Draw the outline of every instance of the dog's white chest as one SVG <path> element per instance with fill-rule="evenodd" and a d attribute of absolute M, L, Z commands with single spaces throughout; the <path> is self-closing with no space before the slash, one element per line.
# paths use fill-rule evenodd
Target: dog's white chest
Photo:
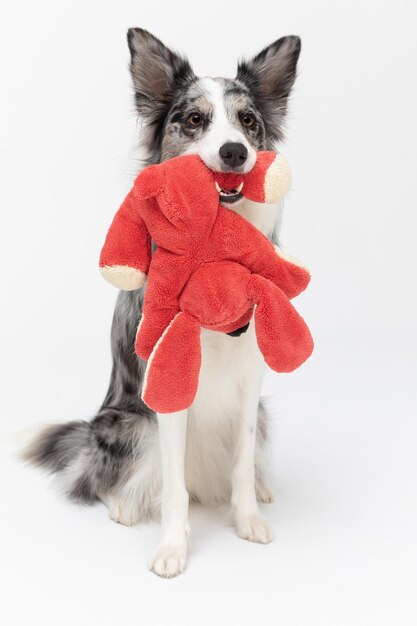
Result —
<path fill-rule="evenodd" d="M 202 363 L 197 394 L 189 413 L 187 435 L 186 466 L 186 482 L 189 493 L 203 503 L 209 503 L 225 501 L 230 497 L 230 482 L 224 477 L 230 477 L 233 460 L 233 451 L 236 440 L 237 427 L 241 414 L 242 389 L 252 369 L 262 367 L 262 360 L 257 344 L 254 329 L 254 321 L 252 318 L 247 332 L 238 337 L 232 337 L 219 332 L 201 329 Z"/>
<path fill-rule="evenodd" d="M 242 392 L 247 382 L 264 364 L 257 343 L 253 318 L 247 331 L 239 337 L 231 337 L 223 333 L 202 329 L 201 334 L 202 363 L 196 397 L 189 411 L 187 434 L 186 467 L 186 483 L 190 494 L 206 504 L 227 500 L 230 495 L 230 483 L 224 478 L 231 475 L 237 428 L 242 412 Z M 235 210 L 267 236 L 271 236 L 277 226 L 277 220 L 282 206 L 259 204 L 245 200 Z"/>

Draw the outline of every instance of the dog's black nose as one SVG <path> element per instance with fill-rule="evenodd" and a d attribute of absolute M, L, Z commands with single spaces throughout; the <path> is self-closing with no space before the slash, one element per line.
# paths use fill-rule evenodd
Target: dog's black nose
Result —
<path fill-rule="evenodd" d="M 219 152 L 220 156 L 225 164 L 229 167 L 233 169 L 243 165 L 245 163 L 248 154 L 247 149 L 242 143 L 228 142 L 221 146 Z"/>

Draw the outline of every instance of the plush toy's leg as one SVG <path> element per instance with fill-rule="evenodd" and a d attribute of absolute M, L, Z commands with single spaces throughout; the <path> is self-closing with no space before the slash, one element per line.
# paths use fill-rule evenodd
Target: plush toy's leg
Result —
<path fill-rule="evenodd" d="M 305 322 L 295 309 L 285 294 L 275 285 L 270 281 L 258 275 L 252 275 L 249 286 L 249 295 L 257 305 L 255 311 L 255 325 L 258 345 L 268 365 L 277 372 L 290 372 L 300 366 L 310 355 L 313 349 L 313 340 Z"/>
<path fill-rule="evenodd" d="M 291 259 L 275 246 L 252 224 L 233 211 L 220 207 L 219 212 L 220 218 L 214 225 L 211 235 L 211 242 L 213 246 L 217 246 L 228 259 L 241 264 L 254 274 L 263 276 L 273 282 L 290 298 L 295 297 L 303 291 L 310 282 L 310 272 L 295 259 Z M 228 237 L 224 236 L 224 232 L 228 232 Z"/>
<path fill-rule="evenodd" d="M 137 330 L 135 342 L 135 352 L 141 359 L 148 361 L 154 347 L 164 331 L 168 327 L 179 311 L 178 307 L 174 308 L 166 308 L 162 309 L 155 306 L 148 316 L 146 308 L 143 310 L 141 319 Z"/>
<path fill-rule="evenodd" d="M 143 360 L 148 360 L 151 353 L 156 343 L 164 331 L 180 310 L 178 299 L 192 272 L 192 264 L 186 261 L 180 262 L 178 255 L 168 253 L 162 248 L 157 247 L 152 258 L 152 265 L 145 293 L 141 321 L 138 328 L 135 345 L 135 351 Z"/>
<path fill-rule="evenodd" d="M 200 330 L 200 323 L 188 313 L 180 312 L 174 318 L 156 344 L 150 356 L 145 374 L 142 395 L 143 401 L 151 408 L 159 413 L 167 413 L 179 411 L 188 408 L 192 403 L 196 394 L 201 363 Z"/>

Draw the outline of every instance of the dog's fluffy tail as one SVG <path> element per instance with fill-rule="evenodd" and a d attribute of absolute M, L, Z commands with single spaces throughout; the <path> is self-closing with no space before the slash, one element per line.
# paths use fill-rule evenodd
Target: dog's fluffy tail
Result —
<path fill-rule="evenodd" d="M 103 407 L 91 422 L 74 421 L 63 424 L 44 427 L 36 434 L 24 448 L 20 455 L 25 461 L 45 469 L 51 473 L 56 474 L 66 495 L 79 502 L 92 503 L 102 498 L 116 483 L 121 475 L 129 467 L 134 446 L 134 429 L 127 426 L 126 422 L 129 415 L 124 411 L 109 407 Z M 129 420 L 134 427 L 141 420 Z"/>
<path fill-rule="evenodd" d="M 82 421 L 73 421 L 67 423 L 42 427 L 23 449 L 20 455 L 23 460 L 31 464 L 46 470 L 50 473 L 59 474 L 66 494 L 73 499 L 86 502 L 92 502 L 96 500 L 97 496 L 90 481 L 86 472 L 87 466 L 91 465 L 88 461 L 94 450 L 94 438 L 90 423 Z"/>
<path fill-rule="evenodd" d="M 43 428 L 35 435 L 24 449 L 21 454 L 22 459 L 34 465 L 46 469 L 52 473 L 60 472 L 66 468 L 79 455 L 80 451 L 87 447 L 90 439 L 90 430 L 88 422 L 78 421 L 74 421 L 68 423 L 48 426 Z"/>

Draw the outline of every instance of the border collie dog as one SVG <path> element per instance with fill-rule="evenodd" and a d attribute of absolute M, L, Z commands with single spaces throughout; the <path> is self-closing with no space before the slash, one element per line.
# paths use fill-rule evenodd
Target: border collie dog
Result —
<path fill-rule="evenodd" d="M 198 391 L 192 407 L 177 413 L 156 415 L 140 400 L 145 365 L 134 353 L 134 343 L 143 300 L 143 291 L 119 293 L 112 326 L 113 367 L 109 388 L 101 408 L 91 422 L 77 421 L 50 427 L 40 433 L 25 452 L 27 459 L 58 474 L 68 495 L 75 500 L 89 503 L 100 500 L 106 504 L 114 521 L 131 525 L 161 512 L 161 538 L 150 559 L 149 568 L 160 576 L 171 577 L 180 573 L 186 566 L 189 499 L 209 505 L 231 500 L 238 537 L 265 544 L 271 540 L 271 532 L 257 504 L 272 501 L 264 455 L 267 432 L 266 414 L 260 402 L 263 361 L 257 346 L 253 324 L 231 335 L 203 329 L 201 334 L 202 362 Z M 255 162 L 257 149 L 272 149 L 282 138 L 288 99 L 294 82 L 301 43 L 297 36 L 288 36 L 277 40 L 250 60 L 239 62 L 235 79 L 197 77 L 186 59 L 173 52 L 154 36 L 142 29 L 130 29 L 128 35 L 136 108 L 144 124 L 141 141 L 146 153 L 146 164 L 152 164 L 180 155 L 197 153 L 212 170 L 249 172 Z M 236 194 L 232 197 L 220 194 L 229 209 L 240 213 L 270 238 L 276 238 L 281 206 L 263 205 L 259 207 Z"/>

